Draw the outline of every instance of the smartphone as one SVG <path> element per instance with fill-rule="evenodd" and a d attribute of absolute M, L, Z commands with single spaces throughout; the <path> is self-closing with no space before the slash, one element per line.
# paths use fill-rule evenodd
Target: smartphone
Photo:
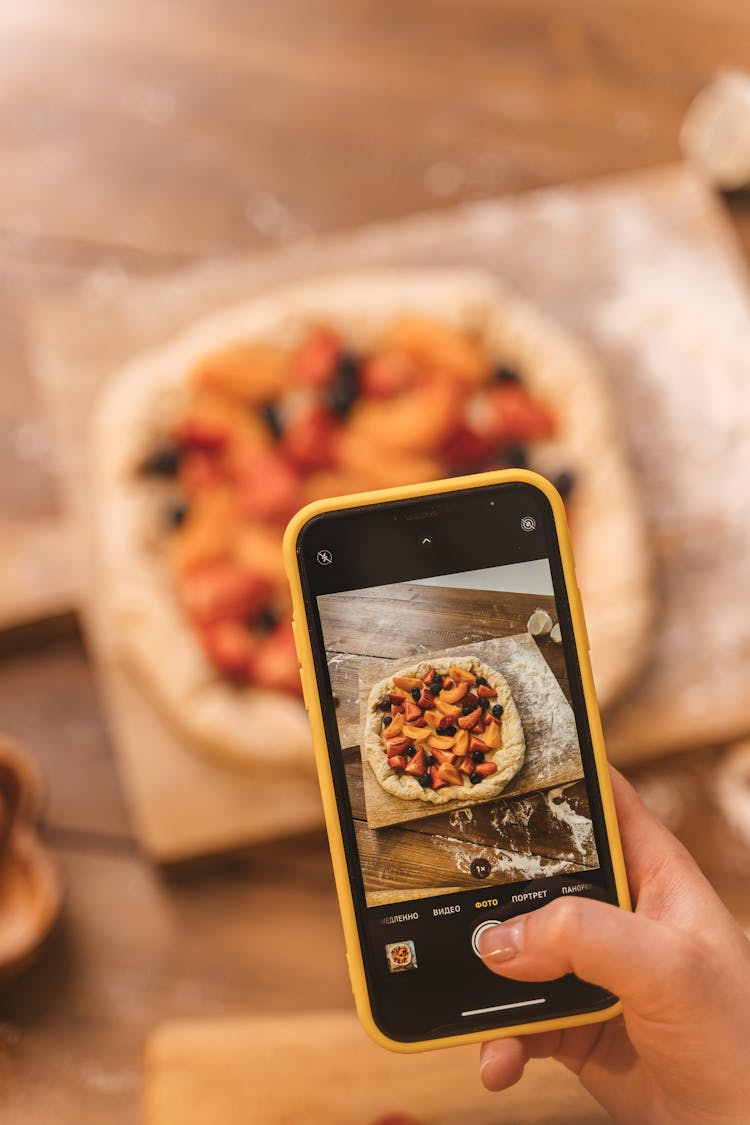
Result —
<path fill-rule="evenodd" d="M 296 514 L 287 529 L 283 551 L 294 603 L 294 627 L 358 1014 L 371 1038 L 394 1051 L 414 1051 L 607 1020 L 620 1011 L 616 996 L 571 975 L 541 984 L 506 980 L 487 970 L 476 950 L 480 931 L 564 895 L 590 896 L 629 909 L 628 891 L 588 653 L 588 641 L 562 498 L 545 478 L 524 470 L 503 471 L 315 502 Z"/>

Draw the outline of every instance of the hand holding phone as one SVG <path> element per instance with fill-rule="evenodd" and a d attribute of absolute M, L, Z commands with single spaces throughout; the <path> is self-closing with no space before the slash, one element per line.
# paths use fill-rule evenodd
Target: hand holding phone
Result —
<path fill-rule="evenodd" d="M 591 900 L 559 900 L 529 916 L 523 933 L 513 935 L 515 951 L 499 933 L 487 945 L 485 962 L 492 971 L 523 981 L 549 978 L 571 970 L 619 994 L 625 1020 L 560 1033 L 533 1035 L 484 1044 L 481 1054 L 481 1079 L 489 1090 L 504 1090 L 519 1080 L 529 1058 L 554 1057 L 574 1072 L 616 1122 L 678 1122 L 682 1125 L 700 1125 L 708 1121 L 745 1122 L 750 1101 L 750 1077 L 743 1048 L 750 1038 L 750 943 L 687 851 L 645 807 L 629 783 L 613 769 L 612 782 L 635 909 L 632 915 Z"/>
<path fill-rule="evenodd" d="M 295 629 L 358 1011 L 365 1028 L 382 1046 L 410 1051 L 607 1019 L 620 1009 L 610 991 L 568 975 L 542 984 L 500 979 L 488 971 L 479 954 L 482 936 L 498 924 L 560 897 L 580 895 L 627 907 L 628 895 L 587 652 L 588 647 L 561 498 L 547 481 L 527 471 L 505 471 L 316 503 L 298 514 L 287 529 L 284 553 L 294 601 Z"/>

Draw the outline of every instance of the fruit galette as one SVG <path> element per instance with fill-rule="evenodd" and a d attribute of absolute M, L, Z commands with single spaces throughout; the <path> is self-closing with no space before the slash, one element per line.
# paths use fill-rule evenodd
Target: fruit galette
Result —
<path fill-rule="evenodd" d="M 220 313 L 158 352 L 133 362 L 110 385 L 97 418 L 94 474 L 103 608 L 115 626 L 121 653 L 171 721 L 192 740 L 239 762 L 267 763 L 271 772 L 287 763 L 311 761 L 309 731 L 301 702 L 281 544 L 285 523 L 307 500 L 526 463 L 552 477 L 569 497 L 581 578 L 593 575 L 586 592 L 593 641 L 599 617 L 624 601 L 610 595 L 622 570 L 629 612 L 608 631 L 615 654 L 636 651 L 643 618 L 632 590 L 640 540 L 632 526 L 628 482 L 594 368 L 567 336 L 478 272 L 445 270 L 386 270 L 303 282 Z M 613 515 L 627 529 L 613 561 L 600 565 Z"/>
<path fill-rule="evenodd" d="M 403 670 L 375 684 L 368 699 L 363 738 L 364 754 L 382 788 L 400 798 L 442 804 L 458 800 L 486 801 L 499 795 L 522 766 L 525 754 L 525 741 L 521 721 L 506 678 L 474 657 L 463 657 L 457 662 L 444 657 Z"/>

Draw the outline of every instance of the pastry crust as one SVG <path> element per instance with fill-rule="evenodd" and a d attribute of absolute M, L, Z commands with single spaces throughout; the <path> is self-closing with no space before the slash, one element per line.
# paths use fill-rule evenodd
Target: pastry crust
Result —
<path fill-rule="evenodd" d="M 635 491 L 600 374 L 591 357 L 564 332 L 482 272 L 457 269 L 387 269 L 317 279 L 291 285 L 213 315 L 164 348 L 132 362 L 111 380 L 96 416 L 93 448 L 98 562 L 104 604 L 117 633 L 120 654 L 168 719 L 195 745 L 236 764 L 252 764 L 266 755 L 269 731 L 273 732 L 275 756 L 280 768 L 293 765 L 313 769 L 309 730 L 302 702 L 288 696 L 251 687 L 236 688 L 219 677 L 181 614 L 164 561 L 164 544 L 155 531 L 155 513 L 164 505 L 166 485 L 138 476 L 138 468 L 153 442 L 169 429 L 189 399 L 189 374 L 202 356 L 239 341 L 292 348 L 313 323 L 329 323 L 355 352 L 370 349 L 397 318 L 407 315 L 424 316 L 480 335 L 492 356 L 518 367 L 530 391 L 549 405 L 559 420 L 559 438 L 535 444 L 535 467 L 553 472 L 563 467 L 576 474 L 573 521 L 579 579 L 586 603 L 599 700 L 605 704 L 627 684 L 647 647 L 651 591 L 646 538 Z"/>
<path fill-rule="evenodd" d="M 501 674 L 475 657 L 468 656 L 458 661 L 446 658 L 423 661 L 416 665 L 401 669 L 379 682 L 372 688 L 367 703 L 362 744 L 365 755 L 379 784 L 389 793 L 404 800 L 420 800 L 436 805 L 445 805 L 457 800 L 483 802 L 498 797 L 521 768 L 525 758 L 525 740 L 520 717 L 507 682 Z M 398 774 L 388 764 L 385 752 L 385 740 L 382 734 L 383 712 L 378 709 L 379 702 L 395 687 L 394 676 L 413 676 L 421 679 L 432 668 L 438 673 L 447 674 L 450 668 L 457 665 L 479 676 L 483 676 L 497 693 L 497 701 L 503 708 L 501 729 L 502 743 L 498 749 L 486 753 L 485 760 L 498 766 L 496 773 L 474 785 L 468 781 L 462 786 L 448 785 L 436 790 L 422 787 L 416 778 L 404 773 Z"/>

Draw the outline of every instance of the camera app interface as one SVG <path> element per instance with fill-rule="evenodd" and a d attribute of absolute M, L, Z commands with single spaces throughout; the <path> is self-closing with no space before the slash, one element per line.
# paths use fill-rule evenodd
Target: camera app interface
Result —
<path fill-rule="evenodd" d="M 384 1023 L 409 1037 L 434 1029 L 469 1030 L 463 1024 L 514 1022 L 532 1017 L 547 1018 L 567 1005 L 564 989 L 503 981 L 489 972 L 476 954 L 480 930 L 564 894 L 605 895 L 599 857 L 550 566 L 547 557 L 513 563 L 317 595 L 317 601 L 366 904 L 365 925 Z"/>

